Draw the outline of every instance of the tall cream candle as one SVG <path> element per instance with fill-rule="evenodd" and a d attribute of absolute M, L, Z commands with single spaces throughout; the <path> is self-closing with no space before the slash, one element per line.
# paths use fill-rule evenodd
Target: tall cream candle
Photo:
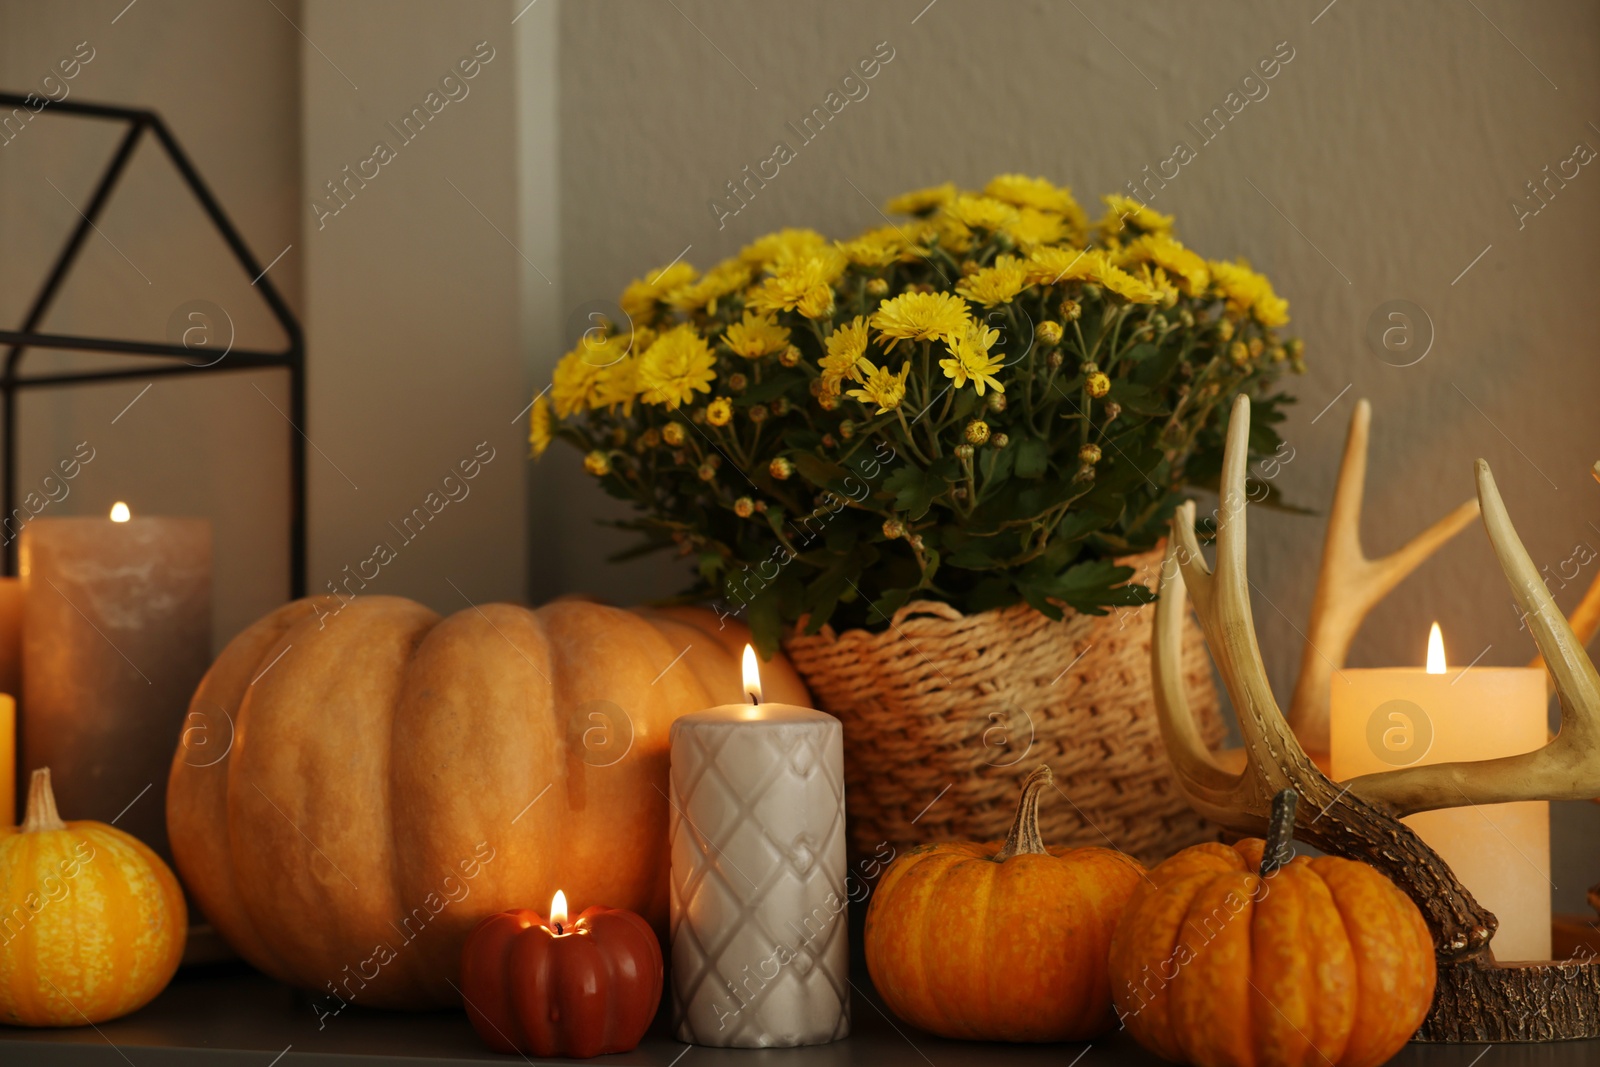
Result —
<path fill-rule="evenodd" d="M 17 793 L 16 698 L 21 694 L 21 627 L 23 603 L 21 581 L 14 577 L 0 577 L 0 693 L 8 699 L 0 702 L 0 826 L 9 826 L 15 823 L 21 797 Z"/>
<path fill-rule="evenodd" d="M 20 732 L 25 768 L 50 767 L 59 808 L 68 818 L 113 821 L 169 858 L 165 825 L 165 785 L 189 701 L 210 662 L 211 526 L 202 519 L 136 517 L 122 521 L 96 518 L 37 518 L 23 529 L 19 550 L 23 594 L 23 714 Z"/>
<path fill-rule="evenodd" d="M 761 702 L 754 651 L 745 651 L 747 704 L 721 706 L 679 717 L 671 728 L 670 801 L 672 982 L 675 1028 L 679 1040 L 720 1047 L 775 1047 L 826 1043 L 849 1035 L 848 935 L 842 727 L 838 719 L 807 707 Z"/>
<path fill-rule="evenodd" d="M 1347 669 L 1335 674 L 1331 692 L 1331 774 L 1336 781 L 1403 766 L 1477 760 L 1523 753 L 1542 747 L 1548 738 L 1545 672 L 1539 669 L 1473 667 L 1464 671 L 1447 670 L 1437 623 L 1430 637 L 1428 669 Z M 1426 811 L 1403 820 L 1450 865 L 1460 882 L 1500 920 L 1492 946 L 1497 961 L 1549 960 L 1551 952 L 1551 902 L 1549 804 L 1544 802 L 1521 802 Z"/>

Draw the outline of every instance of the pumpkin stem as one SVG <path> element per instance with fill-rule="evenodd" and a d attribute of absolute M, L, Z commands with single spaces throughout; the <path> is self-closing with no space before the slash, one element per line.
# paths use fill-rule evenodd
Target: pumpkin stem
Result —
<path fill-rule="evenodd" d="M 49 767 L 35 769 L 32 773 L 24 821 L 19 832 L 59 831 L 68 828 L 59 816 L 52 788 Z"/>
<path fill-rule="evenodd" d="M 1045 787 L 1053 782 L 1053 774 L 1048 765 L 1041 764 L 1025 780 L 1014 821 L 1001 849 L 993 858 L 995 862 L 1003 862 L 1019 854 L 1048 854 L 1048 850 L 1042 838 L 1038 824 L 1039 799 Z"/>
<path fill-rule="evenodd" d="M 1273 801 L 1259 872 L 1262 879 L 1271 876 L 1290 858 L 1298 798 L 1297 792 L 1291 788 L 1285 788 L 1276 794 Z"/>

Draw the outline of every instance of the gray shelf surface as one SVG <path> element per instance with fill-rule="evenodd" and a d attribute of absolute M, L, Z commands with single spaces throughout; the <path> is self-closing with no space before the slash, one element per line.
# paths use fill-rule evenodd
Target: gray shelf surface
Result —
<path fill-rule="evenodd" d="M 520 1058 L 487 1052 L 461 1012 L 391 1013 L 351 1006 L 320 1028 L 310 998 L 240 966 L 182 973 L 158 999 L 137 1014 L 92 1028 L 45 1031 L 0 1027 L 0 1065 L 22 1067 L 290 1067 L 305 1065 L 365 1067 L 583 1062 Z M 950 1041 L 934 1037 L 889 1018 L 862 982 L 853 1003 L 853 1035 L 840 1043 L 799 1049 L 729 1050 L 684 1045 L 668 1037 L 661 1019 L 637 1051 L 587 1062 L 655 1067 L 967 1067 L 997 1063 L 1059 1067 L 1160 1064 L 1124 1034 L 1114 1034 L 1091 1044 L 1009 1045 Z M 1576 1067 L 1600 1064 L 1600 1041 L 1535 1045 L 1410 1045 L 1390 1062 L 1396 1067 Z"/>

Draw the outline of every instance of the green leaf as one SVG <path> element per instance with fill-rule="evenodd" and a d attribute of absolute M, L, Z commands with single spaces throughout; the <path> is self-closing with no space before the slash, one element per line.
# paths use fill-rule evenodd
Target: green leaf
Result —
<path fill-rule="evenodd" d="M 907 462 L 890 474 L 883 482 L 883 489 L 894 494 L 894 505 L 896 510 L 908 513 L 913 521 L 921 519 L 931 507 L 933 500 L 947 489 L 949 484 L 946 479 L 930 471 L 924 471 Z"/>
<path fill-rule="evenodd" d="M 770 401 L 789 392 L 792 388 L 805 386 L 806 377 L 802 372 L 785 371 L 776 373 L 762 382 L 751 387 L 743 394 L 733 399 L 734 406 L 743 408 Z"/>
<path fill-rule="evenodd" d="M 807 452 L 798 452 L 790 457 L 797 471 L 808 481 L 820 488 L 830 488 L 841 483 L 848 473 L 842 465 Z"/>
<path fill-rule="evenodd" d="M 1105 401 L 1119 403 L 1124 410 L 1136 414 L 1150 416 L 1163 416 L 1169 414 L 1170 410 L 1150 388 L 1125 379 L 1119 379 L 1114 380 Z"/>
<path fill-rule="evenodd" d="M 1132 362 L 1142 362 L 1158 352 L 1156 345 L 1146 342 L 1134 346 L 1122 355 L 1122 359 Z"/>
<path fill-rule="evenodd" d="M 1048 468 L 1050 453 L 1049 443 L 1041 438 L 1026 437 L 1015 443 L 1014 473 L 1021 478 L 1037 478 L 1042 476 Z"/>

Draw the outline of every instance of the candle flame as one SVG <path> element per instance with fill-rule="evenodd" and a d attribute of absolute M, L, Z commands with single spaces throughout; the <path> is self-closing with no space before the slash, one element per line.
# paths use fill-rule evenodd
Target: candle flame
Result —
<path fill-rule="evenodd" d="M 131 517 L 131 512 L 129 507 L 125 502 L 118 501 L 111 507 L 110 516 L 111 521 L 121 523 L 129 521 Z"/>
<path fill-rule="evenodd" d="M 1429 635 L 1426 665 L 1426 673 L 1433 675 L 1442 675 L 1447 673 L 1446 662 L 1441 630 L 1439 624 L 1435 621 L 1432 625 Z"/>
<path fill-rule="evenodd" d="M 554 895 L 550 910 L 550 923 L 558 928 L 558 932 L 568 921 L 568 907 L 567 900 L 563 891 L 558 890 Z"/>
<path fill-rule="evenodd" d="M 762 687 L 758 660 L 753 646 L 747 644 L 744 651 L 742 664 L 743 682 L 745 692 L 752 704 L 760 704 L 762 700 Z"/>

